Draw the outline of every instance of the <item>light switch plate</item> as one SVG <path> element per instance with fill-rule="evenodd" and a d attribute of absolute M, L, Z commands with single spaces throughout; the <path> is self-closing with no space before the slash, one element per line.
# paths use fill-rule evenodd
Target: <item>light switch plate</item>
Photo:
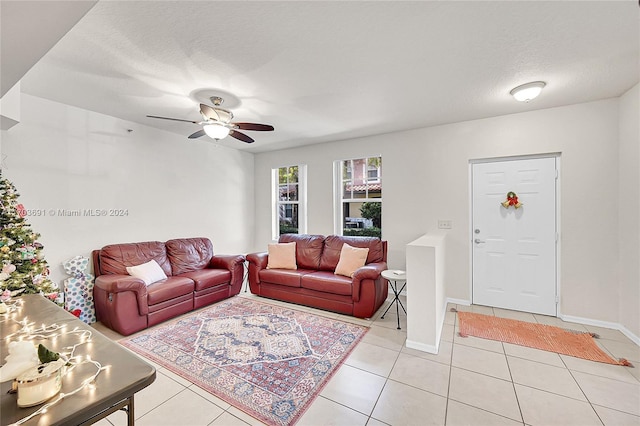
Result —
<path fill-rule="evenodd" d="M 438 228 L 441 229 L 451 229 L 452 227 L 452 221 L 450 220 L 438 220 Z"/>

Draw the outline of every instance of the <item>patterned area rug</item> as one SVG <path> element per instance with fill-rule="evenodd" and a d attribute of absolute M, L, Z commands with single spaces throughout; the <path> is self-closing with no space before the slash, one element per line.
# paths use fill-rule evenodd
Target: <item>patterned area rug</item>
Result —
<path fill-rule="evenodd" d="M 289 425 L 295 423 L 319 393 L 333 374 L 365 334 L 369 328 L 311 314 L 294 309 L 277 306 L 241 297 L 234 297 L 178 319 L 158 326 L 134 337 L 121 340 L 121 344 L 181 376 L 261 421 L 271 425 Z"/>
<path fill-rule="evenodd" d="M 460 324 L 460 337 L 473 336 L 515 344 L 585 359 L 610 364 L 632 366 L 626 359 L 615 360 L 604 352 L 596 343 L 592 334 L 584 332 L 569 331 L 558 327 L 474 313 L 457 311 Z"/>

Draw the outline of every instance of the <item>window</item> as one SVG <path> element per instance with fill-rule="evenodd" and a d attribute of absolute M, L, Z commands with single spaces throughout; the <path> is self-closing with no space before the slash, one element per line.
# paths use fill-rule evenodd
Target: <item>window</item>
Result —
<path fill-rule="evenodd" d="M 379 182 L 380 180 L 380 171 L 381 161 L 377 161 L 379 162 L 372 164 L 368 164 L 367 173 L 368 182 Z"/>
<path fill-rule="evenodd" d="M 382 157 L 369 157 L 365 158 L 337 161 L 336 166 L 336 180 L 340 199 L 337 203 L 340 207 L 336 213 L 336 233 L 343 235 L 360 236 L 374 236 L 381 237 L 382 195 Z"/>
<path fill-rule="evenodd" d="M 275 210 L 273 217 L 273 239 L 277 240 L 280 235 L 290 233 L 306 233 L 306 216 L 304 211 L 305 204 L 304 202 L 306 189 L 304 183 L 304 177 L 307 167 L 295 165 L 273 169 L 272 181 L 274 190 Z"/>

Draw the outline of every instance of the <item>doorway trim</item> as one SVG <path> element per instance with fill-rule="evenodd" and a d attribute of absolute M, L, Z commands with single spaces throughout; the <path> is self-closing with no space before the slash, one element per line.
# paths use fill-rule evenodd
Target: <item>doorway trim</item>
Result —
<path fill-rule="evenodd" d="M 468 166 L 468 209 L 469 215 L 467 240 L 468 244 L 469 278 L 468 288 L 469 300 L 470 305 L 473 305 L 473 197 L 473 177 L 472 168 L 474 164 L 498 162 L 524 160 L 547 158 L 554 158 L 556 161 L 556 178 L 555 182 L 556 196 L 556 259 L 555 263 L 556 269 L 556 317 L 561 319 L 562 315 L 561 308 L 562 304 L 561 287 L 561 245 L 562 241 L 561 224 L 561 174 L 561 152 L 546 153 L 523 155 L 470 159 Z"/>

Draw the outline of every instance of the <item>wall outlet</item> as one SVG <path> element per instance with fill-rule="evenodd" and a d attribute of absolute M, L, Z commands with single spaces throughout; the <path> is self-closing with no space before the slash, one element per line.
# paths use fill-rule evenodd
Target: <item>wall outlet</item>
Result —
<path fill-rule="evenodd" d="M 438 228 L 441 229 L 451 229 L 452 227 L 452 221 L 450 220 L 438 220 Z"/>

